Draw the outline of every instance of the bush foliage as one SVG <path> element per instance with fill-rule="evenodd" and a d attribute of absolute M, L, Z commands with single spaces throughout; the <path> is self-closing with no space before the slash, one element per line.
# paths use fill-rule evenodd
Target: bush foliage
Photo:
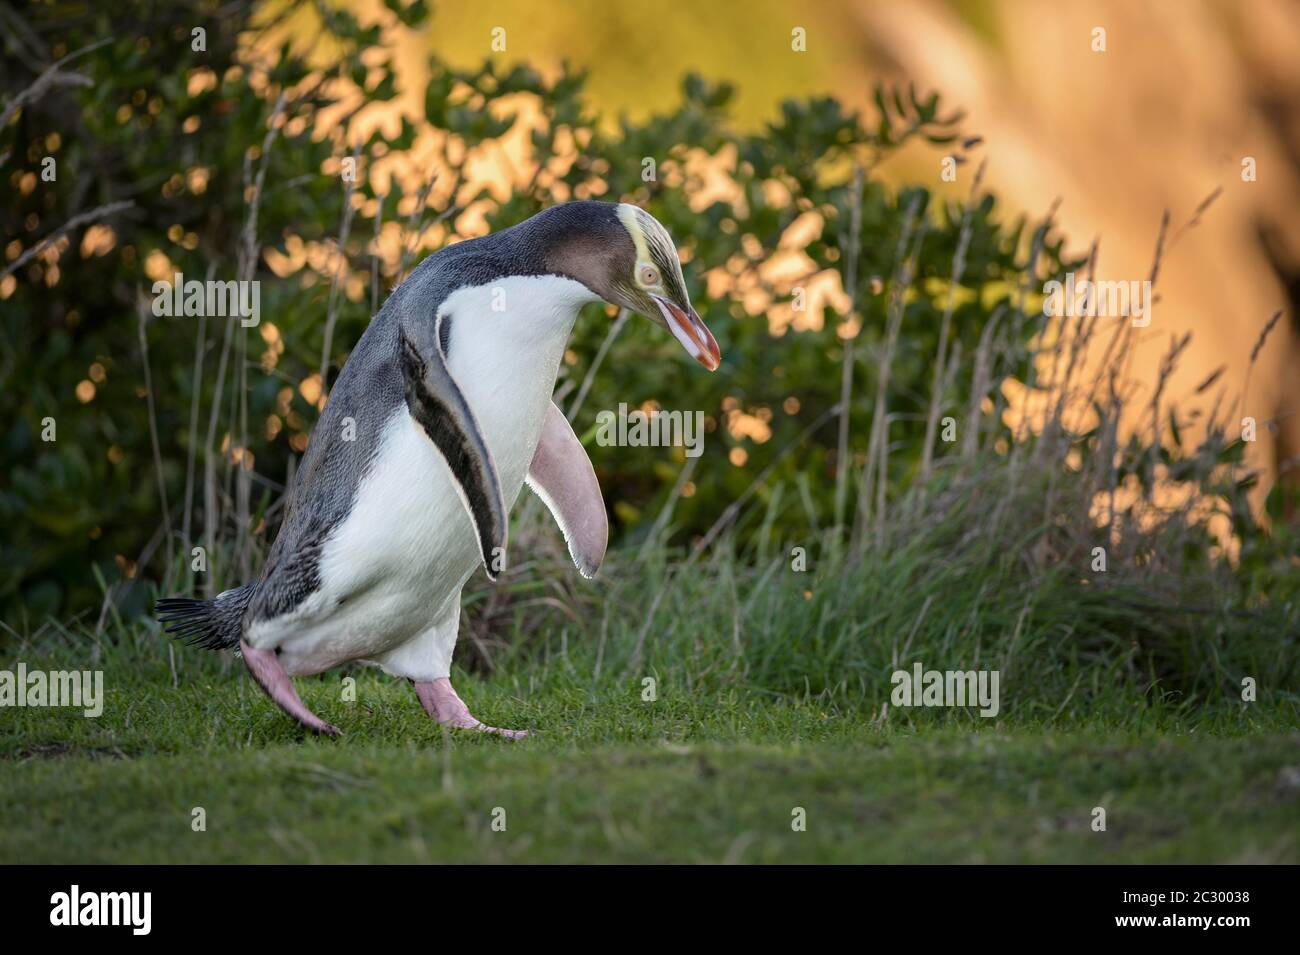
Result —
<path fill-rule="evenodd" d="M 417 249 L 417 235 L 452 242 L 467 209 L 495 230 L 556 202 L 583 196 L 638 202 L 664 222 L 684 250 L 689 289 L 724 350 L 722 371 L 706 377 L 659 330 L 636 318 L 620 329 L 586 395 L 575 424 L 589 433 L 597 410 L 654 403 L 667 409 L 704 410 L 712 429 L 688 496 L 675 504 L 673 527 L 698 536 L 765 470 L 803 488 L 778 519 L 789 530 L 832 521 L 838 444 L 832 409 L 839 399 L 844 327 L 856 330 L 849 452 L 862 461 L 891 300 L 902 296 L 906 330 L 893 355 L 889 389 L 894 478 L 914 467 L 964 209 L 938 201 L 925 187 L 890 189 L 873 173 L 876 163 L 917 137 L 960 152 L 956 119 L 914 91 L 880 91 L 874 118 L 847 113 L 834 99 L 786 102 L 769 128 L 745 134 L 728 125 L 729 87 L 687 76 L 677 110 L 640 121 L 603 119 L 584 101 L 583 76 L 566 70 L 548 78 L 525 66 L 457 70 L 433 58 L 421 116 L 388 122 L 361 144 L 345 140 L 345 122 L 322 119 L 392 102 L 398 93 L 390 32 L 422 24 L 425 7 L 393 3 L 385 28 L 310 4 L 284 6 L 258 19 L 246 9 L 183 3 L 96 11 L 73 23 L 33 9 L 24 59 L 5 60 L 5 89 L 22 90 L 50 63 L 75 53 L 59 70 L 85 79 L 55 83 L 1 130 L 10 186 L 1 214 L 14 249 L 26 249 L 86 211 L 129 200 L 130 207 L 106 216 L 112 241 L 80 224 L 17 270 L 4 296 L 0 372 L 5 432 L 0 520 L 6 525 L 0 602 L 31 620 L 97 607 L 102 581 L 159 575 L 168 558 L 212 531 L 217 541 L 248 531 L 253 553 L 274 534 L 276 503 L 289 466 L 319 411 L 300 384 L 318 370 L 332 294 L 333 260 L 277 275 L 267 257 L 315 243 L 332 249 L 351 200 L 345 262 L 364 294 L 336 293 L 329 373 L 335 375 L 372 314 L 370 286 L 375 218 L 401 223 L 411 257 L 378 264 L 379 299 L 429 247 Z M 951 317 L 952 338 L 971 351 L 992 311 L 1010 305 L 1028 276 L 1024 223 L 1002 224 L 988 195 L 970 210 L 963 294 Z M 262 316 L 277 336 L 193 319 L 144 317 L 141 338 L 140 296 L 150 294 L 150 256 L 191 278 L 243 276 L 252 195 L 258 183 L 252 275 L 262 282 Z M 593 447 L 618 537 L 636 540 L 651 527 L 681 475 L 681 450 Z M 805 274 L 837 273 L 855 303 L 849 322 L 821 296 L 778 336 L 769 328 L 768 308 L 789 307 L 801 278 L 774 279 L 761 271 L 799 218 L 816 223 L 801 250 Z M 540 171 L 502 202 L 471 182 L 470 163 L 510 138 L 527 123 L 528 166 Z M 381 196 L 370 166 L 414 146 L 420 136 L 437 143 L 436 177 L 411 196 L 394 177 Z M 595 309 L 578 324 L 559 391 L 571 400 L 611 328 L 611 317 Z M 727 196 L 708 201 L 696 156 L 724 159 Z M 203 528 L 204 460 L 213 455 L 218 527 Z M 150 431 L 149 387 L 172 534 L 165 534 Z M 249 557 L 226 567 L 216 553 L 212 586 L 228 585 L 249 568 Z M 1060 270 L 1060 243 L 1040 242 L 1043 272 Z M 359 171 L 354 196 L 340 175 L 341 161 L 356 151 Z M 54 182 L 39 176 L 46 155 L 57 162 Z M 215 446 L 207 447 L 208 417 L 216 403 Z M 46 417 L 56 421 L 57 441 L 41 440 Z M 439 209 L 427 202 L 440 189 L 450 200 Z M 195 25 L 205 30 L 204 49 L 194 50 Z M 273 414 L 283 423 L 273 435 L 262 424 Z M 723 289 L 709 294 L 708 270 Z M 947 382 L 954 396 L 970 382 Z"/>

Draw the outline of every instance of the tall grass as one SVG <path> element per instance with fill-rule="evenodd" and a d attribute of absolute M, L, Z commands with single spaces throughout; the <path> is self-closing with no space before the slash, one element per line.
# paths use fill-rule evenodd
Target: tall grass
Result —
<path fill-rule="evenodd" d="M 595 590 L 575 583 L 553 527 L 534 510 L 513 537 L 515 552 L 529 557 L 496 588 L 470 589 L 466 625 L 473 663 L 491 670 L 503 654 L 557 658 L 566 665 L 631 679 L 654 673 L 693 687 L 711 683 L 877 708 L 889 698 L 889 674 L 918 662 L 931 669 L 1000 669 L 1006 710 L 1029 719 L 1158 700 L 1193 706 L 1241 702 L 1244 679 L 1253 679 L 1262 698 L 1300 702 L 1300 586 L 1293 529 L 1272 526 L 1250 504 L 1255 475 L 1245 464 L 1237 404 L 1218 393 L 1208 417 L 1196 403 L 1208 399 L 1219 374 L 1212 374 L 1189 395 L 1170 397 L 1168 386 L 1189 337 L 1176 337 L 1145 393 L 1126 373 L 1136 338 L 1132 320 L 1080 317 L 1057 319 L 1034 337 L 1026 396 L 1007 407 L 1003 387 L 1015 365 L 1013 324 L 1037 319 L 1022 308 L 1010 319 L 995 310 L 973 355 L 942 349 L 927 418 L 950 411 L 966 424 L 957 439 L 927 452 L 918 471 L 891 481 L 888 465 L 888 365 L 892 341 L 905 332 L 902 293 L 910 282 L 905 235 L 880 371 L 869 453 L 860 474 L 857 514 L 793 540 L 772 540 L 773 512 L 799 493 L 763 474 L 689 550 L 653 546 L 612 553 Z M 1169 222 L 1161 230 L 1151 276 L 1157 280 Z M 957 380 L 971 382 L 968 394 L 953 392 Z"/>
<path fill-rule="evenodd" d="M 1217 373 L 1187 397 L 1166 393 L 1188 338 L 1174 339 L 1153 386 L 1141 397 L 1128 373 L 1135 332 L 1129 320 L 1066 318 L 1043 324 L 1025 364 L 1023 329 L 1044 319 L 1030 312 L 1045 225 L 1033 235 L 1018 301 L 995 308 L 969 355 L 950 336 L 952 304 L 942 313 L 918 466 L 899 463 L 890 439 L 892 362 L 908 329 L 908 298 L 928 224 L 918 194 L 908 210 L 888 284 L 887 326 L 879 347 L 863 354 L 849 335 L 839 367 L 841 401 L 807 426 L 801 440 L 835 423 L 837 452 L 832 521 L 820 524 L 806 481 L 778 482 L 776 463 L 803 450 L 799 440 L 786 447 L 688 548 L 673 543 L 671 513 L 697 462 L 690 458 L 648 538 L 637 549 L 615 549 L 594 586 L 578 579 L 544 508 L 526 497 L 511 535 L 514 566 L 496 586 L 476 577 L 466 592 L 461 663 L 491 672 L 507 660 L 559 661 L 601 680 L 661 676 L 689 686 L 741 687 L 763 693 L 808 695 L 875 709 L 888 698 L 890 672 L 919 662 L 931 669 L 999 668 L 1008 711 L 1036 716 L 1151 696 L 1197 704 L 1239 697 L 1242 678 L 1255 677 L 1263 696 L 1296 685 L 1300 602 L 1292 538 L 1254 514 L 1234 404 L 1219 395 L 1208 417 L 1185 402 L 1207 400 Z M 252 532 L 282 512 L 292 469 L 282 485 L 252 471 L 248 456 L 246 332 L 228 321 L 219 345 L 214 397 L 201 408 L 202 376 L 196 373 L 189 422 L 186 492 L 177 523 L 162 502 L 162 525 L 138 565 L 163 554 L 162 591 L 173 592 L 196 580 L 208 595 L 256 577 L 272 534 Z M 247 205 L 238 263 L 240 277 L 252 277 L 258 255 L 257 210 L 283 97 L 272 112 L 257 168 L 245 166 Z M 328 393 L 331 336 L 352 209 L 347 201 L 341 224 L 321 366 L 321 394 Z M 979 199 L 982 168 L 974 178 L 951 268 L 953 303 L 963 278 L 972 211 Z M 862 216 L 851 215 L 845 233 L 843 287 L 855 301 Z M 626 315 L 616 321 L 567 409 L 577 414 Z M 774 538 L 780 508 L 804 508 L 807 530 L 795 540 Z M 848 411 L 864 371 L 875 398 L 870 421 L 850 421 Z M 94 636 L 100 640 L 119 611 L 117 586 L 107 588 Z M 154 382 L 142 323 L 145 389 L 157 458 Z M 424 190 L 404 226 L 415 239 L 427 229 Z M 206 321 L 196 327 L 195 371 L 210 346 Z M 1161 227 L 1150 278 L 1157 281 L 1168 234 L 1168 218 Z M 852 436 L 869 433 L 862 467 L 853 464 Z M 191 573 L 195 542 L 206 547 L 207 572 Z M 939 439 L 945 415 L 959 423 L 955 440 Z M 202 498 L 202 536 L 194 531 L 193 498 Z M 861 203 L 863 172 L 857 168 L 851 193 Z M 377 270 L 371 262 L 372 301 L 378 302 Z M 1213 195 L 1174 238 L 1197 223 Z M 402 274 L 415 244 L 403 242 Z M 217 447 L 222 432 L 234 447 Z"/>

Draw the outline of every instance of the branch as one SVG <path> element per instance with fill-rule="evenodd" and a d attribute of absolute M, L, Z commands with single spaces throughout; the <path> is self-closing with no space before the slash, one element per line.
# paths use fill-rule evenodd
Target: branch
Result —
<path fill-rule="evenodd" d="M 15 96 L 0 114 L 0 129 L 4 128 L 15 113 L 28 103 L 35 101 L 42 96 L 51 88 L 57 86 L 79 86 L 88 87 L 92 85 L 92 79 L 81 74 L 64 71 L 60 68 L 72 60 L 112 42 L 113 38 L 109 37 L 71 53 L 56 62 L 39 75 L 33 83 Z"/>
<path fill-rule="evenodd" d="M 105 217 L 136 205 L 132 200 L 125 200 L 104 205 L 73 217 L 62 226 L 51 233 L 12 262 L 0 272 L 0 280 L 16 271 L 55 242 L 64 234 L 84 224 L 101 217 Z"/>

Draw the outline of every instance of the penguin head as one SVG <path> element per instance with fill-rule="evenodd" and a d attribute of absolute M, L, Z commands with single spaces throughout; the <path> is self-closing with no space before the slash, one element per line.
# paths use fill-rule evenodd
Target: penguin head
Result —
<path fill-rule="evenodd" d="M 711 372 L 720 365 L 720 352 L 716 341 L 689 301 L 677 250 L 666 228 L 647 212 L 634 205 L 623 203 L 617 206 L 617 215 L 632 242 L 633 257 L 629 267 L 626 255 L 619 256 L 622 275 L 616 277 L 611 302 L 635 312 L 668 329 L 691 356 Z"/>
<path fill-rule="evenodd" d="M 653 216 L 634 205 L 592 201 L 575 201 L 551 207 L 526 222 L 529 241 L 545 251 L 546 268 L 581 281 L 599 299 L 639 314 L 670 331 L 690 355 L 711 372 L 720 365 L 720 352 L 716 341 L 689 302 L 677 250 L 667 230 Z"/>

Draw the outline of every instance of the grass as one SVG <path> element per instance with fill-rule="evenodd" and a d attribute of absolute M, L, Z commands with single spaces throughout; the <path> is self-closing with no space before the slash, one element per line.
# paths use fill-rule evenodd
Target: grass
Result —
<path fill-rule="evenodd" d="M 498 584 L 467 589 L 459 688 L 476 715 L 493 724 L 538 730 L 524 742 L 442 730 L 424 715 L 408 685 L 360 667 L 297 681 L 307 705 L 345 732 L 336 742 L 308 737 L 264 697 L 235 658 L 169 643 L 153 623 L 120 619 L 110 601 L 102 632 L 47 625 L 32 635 L 10 634 L 0 668 L 104 669 L 107 702 L 96 720 L 65 709 L 6 709 L 0 731 L 0 800 L 11 809 L 0 829 L 0 861 L 77 862 L 1300 862 L 1300 604 L 1287 536 L 1250 531 L 1236 566 L 1217 553 L 1194 515 L 1140 498 L 1104 526 L 1083 518 L 1099 487 L 1049 455 L 942 463 L 922 494 L 904 494 L 860 546 L 838 531 L 778 545 L 760 524 L 742 555 L 728 531 L 684 556 L 649 547 L 612 552 L 596 584 L 578 582 L 553 528 L 525 507 L 511 540 L 520 560 Z M 925 669 L 998 671 L 1000 713 L 984 720 L 971 709 L 891 706 L 892 672 L 920 663 Z M 1109 541 L 1106 572 L 1092 565 L 1096 541 Z M 1095 808 L 1106 810 L 1105 831 L 1093 830 Z M 207 828 L 192 830 L 194 809 L 203 809 Z M 1246 679 L 1258 698 L 1242 699 Z"/>
<path fill-rule="evenodd" d="M 1060 420 L 1002 454 L 975 449 L 938 460 L 931 479 L 905 487 L 851 533 L 833 529 L 791 542 L 770 531 L 779 490 L 761 489 L 685 555 L 646 546 L 612 552 L 596 584 L 579 582 L 550 523 L 525 506 L 511 540 L 516 563 L 499 584 L 467 589 L 459 689 L 480 719 L 539 732 L 518 744 L 480 734 L 446 733 L 424 716 L 407 685 L 356 667 L 297 683 L 309 707 L 345 731 L 341 741 L 310 739 L 263 696 L 234 658 L 169 643 L 152 622 L 121 619 L 109 592 L 100 628 L 9 631 L 0 668 L 104 670 L 107 701 L 97 720 L 63 709 L 5 709 L 0 727 L 0 800 L 10 809 L 0 830 L 0 861 L 193 862 L 1292 862 L 1300 861 L 1300 599 L 1291 532 L 1251 521 L 1233 445 L 1215 428 L 1200 447 L 1172 454 L 1116 445 L 1115 411 L 1105 411 L 1102 425 L 1080 434 Z M 998 671 L 999 715 L 983 720 L 970 709 L 891 706 L 892 672 L 934 669 Z M 1155 488 L 1178 477 L 1220 509 L 1161 503 Z M 1227 508 L 1240 549 L 1231 559 L 1208 525 Z M 1106 830 L 1093 830 L 1095 808 L 1106 810 Z M 206 829 L 192 830 L 194 809 L 204 810 Z"/>
<path fill-rule="evenodd" d="M 477 715 L 502 725 L 534 727 L 535 737 L 515 743 L 480 734 L 446 733 L 425 717 L 408 685 L 370 670 L 352 669 L 296 682 L 310 707 L 345 730 L 337 742 L 306 736 L 261 694 L 236 659 L 178 646 L 172 655 L 152 628 L 134 625 L 97 644 L 107 692 L 103 716 L 88 720 L 72 709 L 7 709 L 0 737 L 0 802 L 9 807 L 0 830 L 0 860 L 7 862 L 1300 862 L 1300 738 L 1295 697 L 1266 692 L 1259 703 L 1197 704 L 1120 685 L 1078 707 L 1067 701 L 1052 717 L 1015 701 L 1033 691 L 1008 679 L 1003 690 L 1005 717 L 984 720 L 965 710 L 886 710 L 854 695 L 773 693 L 747 679 L 686 681 L 701 660 L 672 659 L 687 642 L 662 646 L 646 672 L 660 673 L 656 701 L 644 702 L 642 677 L 608 665 L 591 643 L 506 655 L 487 679 L 461 673 L 457 685 Z M 87 666 L 75 635 L 58 645 L 18 648 L 30 669 Z M 1107 809 L 1106 832 L 1090 828 L 1096 805 Z M 354 703 L 342 700 L 343 677 L 356 679 Z M 194 808 L 206 811 L 206 831 L 191 830 Z M 792 830 L 795 807 L 806 810 L 806 831 Z M 712 634 L 698 633 L 702 655 L 713 652 Z M 504 809 L 505 831 L 492 827 Z"/>
<path fill-rule="evenodd" d="M 149 584 L 109 589 L 95 628 L 7 627 L 0 668 L 103 669 L 108 700 L 98 720 L 60 709 L 5 709 L 0 727 L 0 800 L 11 809 L 0 829 L 0 861 L 136 862 L 1300 862 L 1300 535 L 1286 524 L 1280 487 L 1260 515 L 1232 408 L 1218 401 L 1207 419 L 1176 409 L 1163 392 L 1187 338 L 1173 342 L 1147 404 L 1121 380 L 1134 335 L 1124 319 L 1101 341 L 1098 324 L 1065 320 L 1034 345 L 1037 422 L 1008 422 L 997 383 L 1017 374 L 1020 331 L 982 335 L 965 394 L 951 395 L 937 371 L 929 416 L 966 406 L 963 440 L 939 449 L 932 428 L 916 461 L 888 436 L 888 389 L 879 386 L 865 462 L 839 479 L 846 517 L 819 526 L 817 507 L 794 492 L 780 452 L 685 554 L 660 548 L 673 539 L 671 498 L 647 540 L 611 553 L 596 584 L 579 582 L 549 521 L 531 500 L 515 518 L 509 571 L 496 586 L 467 589 L 458 686 L 474 713 L 490 723 L 539 731 L 524 742 L 440 730 L 400 682 L 355 667 L 297 683 L 309 707 L 345 731 L 341 741 L 310 739 L 261 694 L 234 658 L 170 644 L 151 621 L 122 619 L 123 594 Z M 997 671 L 1001 690 L 998 716 L 982 720 L 972 709 L 892 706 L 893 671 Z M 242 543 L 211 537 L 214 569 L 258 561 L 240 518 Z M 158 577 L 181 589 L 243 580 L 195 580 L 179 557 L 191 551 L 186 538 Z M 878 381 L 888 381 L 892 344 L 879 351 Z M 901 294 L 890 310 L 891 343 L 904 316 Z M 1125 408 L 1147 408 L 1137 428 L 1120 425 Z M 790 519 L 797 500 L 809 520 Z"/>

